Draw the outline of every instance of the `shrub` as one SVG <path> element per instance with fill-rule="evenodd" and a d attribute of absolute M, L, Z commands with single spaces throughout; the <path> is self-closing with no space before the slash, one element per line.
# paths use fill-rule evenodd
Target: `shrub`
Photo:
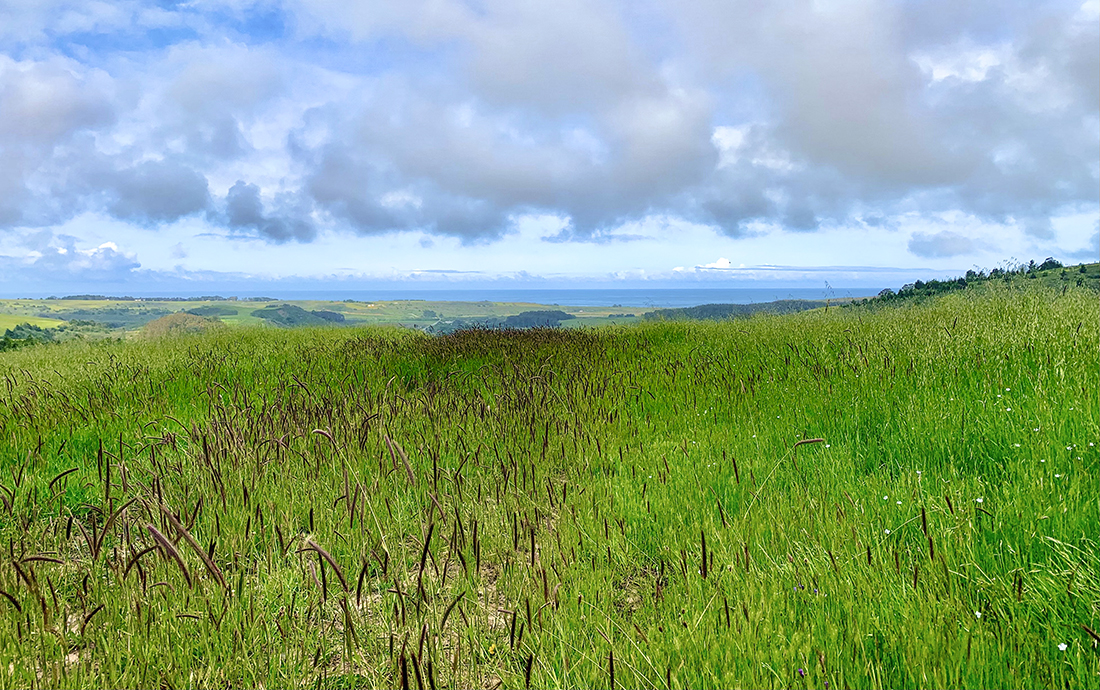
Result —
<path fill-rule="evenodd" d="M 186 312 L 178 312 L 157 319 L 146 324 L 142 330 L 144 335 L 151 338 L 172 337 L 202 333 L 217 328 L 225 328 L 224 324 L 217 320 Z"/>

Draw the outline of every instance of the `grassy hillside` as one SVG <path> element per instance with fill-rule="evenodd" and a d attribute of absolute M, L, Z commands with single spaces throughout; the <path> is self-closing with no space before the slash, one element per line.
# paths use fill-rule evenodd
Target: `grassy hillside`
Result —
<path fill-rule="evenodd" d="M 1029 289 L 1039 287 L 1063 290 L 1075 287 L 1100 291 L 1100 263 L 1082 264 L 1066 267 L 1051 257 L 1040 263 L 1034 261 L 1005 268 L 996 268 L 987 272 L 970 270 L 963 276 L 948 280 L 917 281 L 903 286 L 896 292 L 890 289 L 883 290 L 878 296 L 863 300 L 854 300 L 849 304 L 867 304 L 896 303 L 902 301 L 917 300 L 963 290 L 987 290 L 990 286 L 1024 288 Z"/>
<path fill-rule="evenodd" d="M 1100 629 L 1100 400 L 1100 323 L 1094 291 L 993 287 L 890 308 L 855 307 L 721 323 L 670 322 L 591 330 L 477 331 L 432 338 L 408 330 L 227 328 L 175 340 L 69 344 L 0 354 L 0 544 L 0 685 L 76 687 L 452 687 L 1091 687 L 1100 679 L 1095 633 Z"/>

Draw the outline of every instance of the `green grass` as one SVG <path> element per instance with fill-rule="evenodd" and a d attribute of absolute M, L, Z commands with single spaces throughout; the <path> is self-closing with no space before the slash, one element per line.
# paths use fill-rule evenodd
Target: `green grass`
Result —
<path fill-rule="evenodd" d="M 1099 323 L 1095 292 L 1003 287 L 889 308 L 847 308 L 727 323 L 665 323 L 578 330 L 464 333 L 440 338 L 383 329 L 230 329 L 175 341 L 69 344 L 0 354 L 0 545 L 0 687 L 401 686 L 467 687 L 523 687 L 530 668 L 530 687 L 610 687 L 655 687 L 1096 687 L 1100 656 L 1087 630 L 1100 631 Z"/>
<path fill-rule="evenodd" d="M 55 327 L 64 323 L 59 320 L 30 316 L 26 316 L 6 314 L 0 314 L 0 335 L 7 330 L 21 324 L 28 324 L 45 328 Z"/>

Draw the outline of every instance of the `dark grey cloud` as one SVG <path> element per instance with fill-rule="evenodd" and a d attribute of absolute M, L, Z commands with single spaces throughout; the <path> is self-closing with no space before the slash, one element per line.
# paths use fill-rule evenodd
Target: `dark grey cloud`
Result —
<path fill-rule="evenodd" d="M 109 208 L 112 214 L 119 218 L 146 224 L 173 222 L 185 216 L 198 213 L 208 209 L 210 198 L 206 177 L 187 166 L 171 160 L 161 161 L 148 161 L 116 172 L 110 185 L 115 197 Z"/>
<path fill-rule="evenodd" d="M 1052 224 L 1049 218 L 1043 217 L 1031 218 L 1025 219 L 1023 226 L 1025 233 L 1034 238 L 1042 240 L 1048 240 L 1054 238 L 1055 234 Z"/>
<path fill-rule="evenodd" d="M 226 216 L 230 227 L 255 227 L 261 225 L 265 220 L 259 188 L 239 180 L 229 190 L 226 201 Z"/>
<path fill-rule="evenodd" d="M 230 189 L 226 197 L 225 216 L 229 228 L 236 230 L 253 230 L 263 238 L 276 242 L 284 242 L 290 240 L 309 241 L 315 237 L 316 229 L 308 219 L 293 216 L 285 212 L 271 215 L 265 214 L 259 186 L 238 180 Z"/>

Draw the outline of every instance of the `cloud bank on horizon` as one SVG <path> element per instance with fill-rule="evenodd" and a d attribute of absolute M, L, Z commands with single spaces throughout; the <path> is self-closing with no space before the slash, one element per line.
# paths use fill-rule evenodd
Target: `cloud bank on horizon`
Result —
<path fill-rule="evenodd" d="M 516 256 L 560 257 L 530 266 L 561 274 L 576 254 L 605 251 L 594 274 L 661 266 L 660 255 L 686 232 L 703 247 L 690 263 L 702 272 L 743 243 L 755 242 L 757 263 L 783 262 L 782 247 L 809 237 L 892 237 L 890 250 L 868 259 L 848 245 L 822 261 L 890 265 L 952 261 L 1023 252 L 1096 260 L 1100 183 L 1100 2 L 833 2 L 542 0 L 411 0 L 407 2 L 308 0 L 164 3 L 17 0 L 0 3 L 0 264 L 10 277 L 64 272 L 94 278 L 135 274 L 143 264 L 168 271 L 223 270 L 217 256 L 236 246 L 283 266 L 282 275 L 339 272 L 344 264 L 324 260 L 358 241 L 364 272 L 384 273 L 399 255 L 439 263 L 468 252 L 455 271 L 489 259 L 498 273 L 528 269 Z M 370 241 L 391 243 L 382 264 L 370 266 Z"/>

